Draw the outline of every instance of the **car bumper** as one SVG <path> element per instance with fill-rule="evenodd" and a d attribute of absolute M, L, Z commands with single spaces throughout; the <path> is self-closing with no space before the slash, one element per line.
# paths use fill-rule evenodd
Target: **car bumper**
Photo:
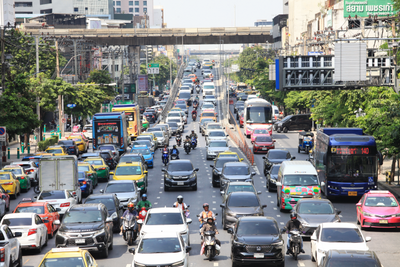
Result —
<path fill-rule="evenodd" d="M 85 145 L 84 144 L 80 144 L 78 145 L 77 145 L 79 152 L 81 152 L 85 151 Z"/>
<path fill-rule="evenodd" d="M 146 159 L 146 164 L 147 162 L 148 167 L 153 167 L 154 166 L 153 163 L 154 165 L 154 160 L 152 159 Z"/>
<path fill-rule="evenodd" d="M 317 227 L 306 226 L 302 225 L 304 226 L 303 230 L 301 234 L 302 237 L 311 237 Z"/>
<path fill-rule="evenodd" d="M 86 185 L 84 186 L 79 187 L 81 188 L 82 195 L 83 194 L 89 195 L 90 193 L 90 186 Z"/>
<path fill-rule="evenodd" d="M 5 191 L 9 190 L 10 192 L 8 193 L 12 195 L 16 193 L 14 190 L 14 185 L 6 185 L 2 184 L 1 186 L 3 187 Z"/>
<path fill-rule="evenodd" d="M 67 149 L 68 156 L 69 155 L 76 155 L 76 150 L 74 149 Z"/>
<path fill-rule="evenodd" d="M 371 228 L 400 228 L 400 217 L 384 218 L 376 218 L 363 216 L 360 222 L 362 227 Z"/>
<path fill-rule="evenodd" d="M 195 178 L 191 178 L 193 179 L 181 180 L 165 179 L 164 184 L 166 187 L 171 188 L 189 188 L 193 187 L 197 185 L 197 179 Z"/>
<path fill-rule="evenodd" d="M 23 189 L 29 189 L 30 187 L 29 183 L 27 179 L 21 179 L 19 180 L 20 184 L 20 188 Z"/>
<path fill-rule="evenodd" d="M 284 259 L 283 248 L 280 252 L 274 253 L 261 253 L 259 254 L 264 254 L 264 258 L 255 258 L 254 253 L 240 252 L 234 253 L 232 256 L 232 261 L 235 262 L 253 264 L 262 263 L 270 265 L 280 265 L 283 261 L 284 263 Z"/>
<path fill-rule="evenodd" d="M 274 183 L 270 181 L 268 181 L 269 185 L 269 188 L 273 190 L 277 190 L 277 188 L 276 183 Z"/>
<path fill-rule="evenodd" d="M 96 170 L 97 176 L 99 178 L 104 179 L 108 179 L 109 175 L 109 170 L 107 169 L 103 170 Z"/>
<path fill-rule="evenodd" d="M 253 146 L 253 152 L 256 153 L 267 153 L 270 149 L 274 149 L 276 147 L 257 147 Z"/>

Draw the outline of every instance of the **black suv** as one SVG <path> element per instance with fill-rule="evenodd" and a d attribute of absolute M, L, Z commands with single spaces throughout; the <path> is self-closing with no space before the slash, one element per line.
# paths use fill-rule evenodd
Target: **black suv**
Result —
<path fill-rule="evenodd" d="M 292 157 L 289 151 L 285 150 L 275 149 L 271 149 L 271 151 L 270 149 L 264 158 L 263 156 L 264 162 L 264 175 L 266 176 L 273 164 L 279 164 L 283 162 L 284 161 L 288 161 L 293 160 L 297 157 Z"/>
<path fill-rule="evenodd" d="M 173 160 L 168 164 L 167 169 L 161 169 L 164 174 L 164 190 L 167 191 L 174 188 L 191 188 L 196 191 L 197 189 L 197 173 L 199 170 L 197 167 L 195 170 L 190 160 Z"/>
<path fill-rule="evenodd" d="M 77 146 L 75 141 L 71 140 L 60 140 L 58 143 L 58 145 L 62 146 L 67 151 L 68 155 L 72 155 L 79 156 L 79 151 L 78 146 Z"/>
<path fill-rule="evenodd" d="M 239 263 L 248 263 L 253 264 L 258 263 L 262 263 L 266 265 L 281 266 L 285 266 L 284 241 L 280 232 L 277 221 L 271 217 L 251 216 L 238 218 L 235 229 L 229 228 L 227 232 L 232 234 L 231 248 L 232 266 L 236 266 Z"/>
<path fill-rule="evenodd" d="M 84 161 L 86 158 L 91 157 L 98 157 L 100 156 L 110 168 L 111 169 L 115 169 L 118 163 L 114 158 L 114 157 L 112 154 L 111 150 L 103 150 L 99 151 L 90 153 L 86 153 L 82 154 L 80 160 Z"/>
<path fill-rule="evenodd" d="M 273 126 L 274 130 L 276 130 L 279 134 L 282 130 L 285 134 L 286 133 L 290 130 L 290 131 L 294 130 L 298 130 L 311 131 L 312 127 L 312 121 L 310 117 L 310 114 L 300 114 L 296 115 L 291 115 L 287 116 L 280 121 L 275 122 Z"/>
<path fill-rule="evenodd" d="M 108 217 L 108 212 L 107 207 L 103 204 L 81 204 L 79 205 L 74 205 L 65 212 L 62 222 L 56 236 L 55 245 L 59 247 L 77 246 L 86 250 L 98 252 L 105 258 L 108 258 L 109 250 L 113 250 L 113 219 Z"/>

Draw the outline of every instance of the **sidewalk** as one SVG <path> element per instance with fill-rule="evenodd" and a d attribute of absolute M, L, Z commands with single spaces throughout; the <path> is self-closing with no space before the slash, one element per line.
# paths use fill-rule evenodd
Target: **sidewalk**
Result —
<path fill-rule="evenodd" d="M 400 198 L 400 185 L 398 185 L 397 175 L 398 175 L 397 167 L 396 166 L 396 171 L 394 179 L 394 183 L 393 181 L 392 184 L 387 183 L 386 180 L 386 172 L 391 170 L 392 159 L 385 159 L 382 166 L 380 166 L 380 171 L 378 174 L 378 185 L 379 189 L 387 190 L 389 191 L 398 198 Z"/>

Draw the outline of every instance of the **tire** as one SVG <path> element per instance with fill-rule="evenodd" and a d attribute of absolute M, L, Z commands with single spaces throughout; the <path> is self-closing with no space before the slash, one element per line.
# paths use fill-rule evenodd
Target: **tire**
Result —
<path fill-rule="evenodd" d="M 283 130 L 284 133 L 287 133 L 288 132 L 288 128 L 286 127 L 284 127 Z"/>
<path fill-rule="evenodd" d="M 109 254 L 109 250 L 108 246 L 105 246 L 105 248 L 102 252 L 101 254 L 103 258 L 108 258 Z"/>
<path fill-rule="evenodd" d="M 169 188 L 165 186 L 165 183 L 164 186 L 164 190 L 165 192 L 169 191 Z"/>
<path fill-rule="evenodd" d="M 298 153 L 301 153 L 300 148 L 299 146 L 298 149 Z"/>
<path fill-rule="evenodd" d="M 126 233 L 128 245 L 131 246 L 133 245 L 133 238 L 132 233 L 133 232 L 129 231 Z"/>
<path fill-rule="evenodd" d="M 217 183 L 213 180 L 212 182 L 212 186 L 215 188 L 216 187 L 218 187 Z"/>
<path fill-rule="evenodd" d="M 46 233 L 46 240 L 43 246 L 47 246 L 48 244 L 48 235 Z"/>
<path fill-rule="evenodd" d="M 39 243 L 39 247 L 36 249 L 36 253 L 39 254 L 41 253 L 42 249 L 42 245 L 41 244 L 42 240 L 40 239 Z"/>
<path fill-rule="evenodd" d="M 276 202 L 277 206 L 277 207 L 281 206 L 279 204 L 279 199 L 277 194 L 277 204 Z"/>
<path fill-rule="evenodd" d="M 52 225 L 51 232 L 52 233 L 48 234 L 48 238 L 51 239 L 54 237 L 54 231 L 55 233 L 54 229 L 54 225 Z"/>
<path fill-rule="evenodd" d="M 314 262 L 316 261 L 313 255 L 313 253 L 311 253 L 311 261 Z"/>
<path fill-rule="evenodd" d="M 113 250 L 113 235 L 111 235 L 111 243 L 109 247 L 109 250 Z"/>
<path fill-rule="evenodd" d="M 278 127 L 277 132 L 277 133 L 281 133 L 281 131 Z"/>
<path fill-rule="evenodd" d="M 268 179 L 267 185 L 267 189 L 269 193 L 270 192 L 272 191 L 270 187 L 270 183 Z"/>
<path fill-rule="evenodd" d="M 18 267 L 22 267 L 23 266 L 22 255 L 22 251 L 20 248 L 19 251 L 18 260 L 14 263 L 16 263 Z M 12 266 L 14 265 L 9 265 Z"/>
<path fill-rule="evenodd" d="M 197 184 L 192 188 L 194 190 L 192 191 L 197 191 Z"/>
<path fill-rule="evenodd" d="M 10 209 L 10 201 L 7 208 L 7 205 L 6 207 L 6 211 L 9 211 Z"/>
<path fill-rule="evenodd" d="M 227 230 L 227 228 L 224 217 L 222 217 L 222 220 L 223 230 Z"/>
<path fill-rule="evenodd" d="M 357 225 L 360 225 L 360 222 L 358 216 L 357 219 Z"/>

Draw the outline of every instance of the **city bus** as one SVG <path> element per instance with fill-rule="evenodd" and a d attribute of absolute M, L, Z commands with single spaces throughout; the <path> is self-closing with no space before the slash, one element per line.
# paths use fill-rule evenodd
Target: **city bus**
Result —
<path fill-rule="evenodd" d="M 251 134 L 255 128 L 267 128 L 271 136 L 272 134 L 273 114 L 272 105 L 267 101 L 263 99 L 259 98 L 255 98 L 247 101 L 245 101 L 244 108 L 244 125 L 243 125 L 246 137 L 249 138 Z"/>
<path fill-rule="evenodd" d="M 92 134 L 93 132 L 93 150 L 98 149 L 98 146 L 102 144 L 113 144 L 119 147 L 119 153 L 122 154 L 127 151 L 127 145 L 130 138 L 127 132 L 126 121 L 126 117 L 124 112 L 112 112 L 110 113 L 98 113 L 94 115 L 92 121 L 93 129 Z"/>
<path fill-rule="evenodd" d="M 359 128 L 320 128 L 317 132 L 315 147 L 313 152 L 314 161 L 318 174 L 322 190 L 327 197 L 346 196 L 361 196 L 368 191 L 377 189 L 378 165 L 382 165 L 382 154 L 377 150 L 377 146 L 374 137 L 363 134 L 363 130 Z"/>
<path fill-rule="evenodd" d="M 112 112 L 125 112 L 126 119 L 127 125 L 127 131 L 131 141 L 135 140 L 138 135 L 140 135 L 141 131 L 141 122 L 140 117 L 139 106 L 135 104 L 117 104 L 112 107 Z"/>
<path fill-rule="evenodd" d="M 236 87 L 237 92 L 242 92 L 242 91 L 247 89 L 248 88 L 246 84 L 241 82 L 238 82 L 236 86 L 237 88 Z"/>

